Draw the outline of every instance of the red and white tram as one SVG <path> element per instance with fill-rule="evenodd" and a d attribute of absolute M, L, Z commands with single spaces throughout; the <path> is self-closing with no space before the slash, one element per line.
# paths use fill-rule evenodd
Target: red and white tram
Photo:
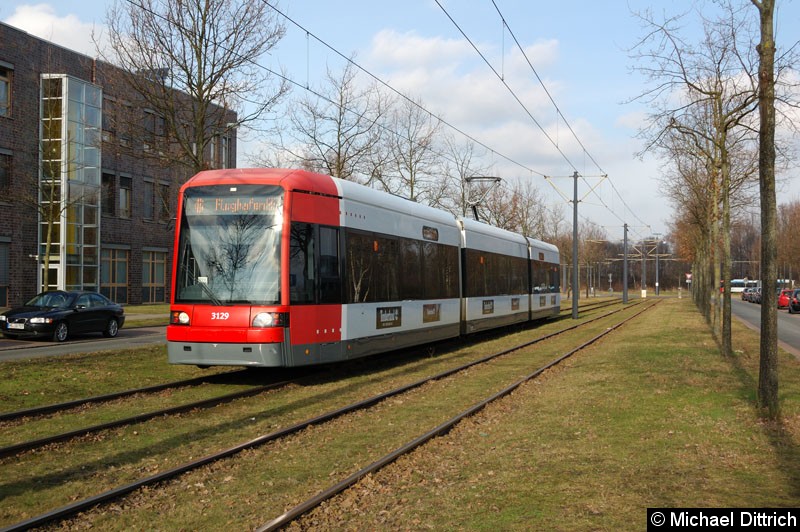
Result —
<path fill-rule="evenodd" d="M 169 362 L 178 364 L 263 366 L 268 367 L 308 365 L 349 359 L 557 314 L 560 307 L 558 250 L 552 245 L 473 221 L 343 180 L 299 170 L 259 169 L 231 169 L 201 172 L 181 187 L 175 244 L 170 321 L 167 332 Z"/>

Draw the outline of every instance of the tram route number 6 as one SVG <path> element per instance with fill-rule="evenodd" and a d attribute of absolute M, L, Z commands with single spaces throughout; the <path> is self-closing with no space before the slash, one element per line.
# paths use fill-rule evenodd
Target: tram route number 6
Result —
<path fill-rule="evenodd" d="M 211 319 L 214 320 L 225 320 L 229 319 L 230 315 L 228 312 L 212 312 L 211 315 Z"/>

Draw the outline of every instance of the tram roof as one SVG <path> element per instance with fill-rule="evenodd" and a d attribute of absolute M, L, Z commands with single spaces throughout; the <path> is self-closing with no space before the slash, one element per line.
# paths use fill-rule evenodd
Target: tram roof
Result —
<path fill-rule="evenodd" d="M 280 185 L 290 190 L 299 189 L 320 193 L 332 195 L 338 194 L 331 177 L 324 175 L 297 169 L 257 168 L 236 168 L 201 171 L 186 182 L 184 187 L 223 184 L 259 183 Z"/>

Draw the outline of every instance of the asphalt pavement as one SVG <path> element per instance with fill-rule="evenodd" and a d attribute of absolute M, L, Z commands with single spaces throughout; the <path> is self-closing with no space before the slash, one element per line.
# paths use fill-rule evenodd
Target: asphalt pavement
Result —
<path fill-rule="evenodd" d="M 778 309 L 778 334 L 780 347 L 800 359 L 800 314 L 789 314 L 786 309 Z M 742 322 L 753 330 L 760 331 L 761 315 L 761 305 L 742 301 L 736 293 L 732 299 L 732 314 Z"/>
<path fill-rule="evenodd" d="M 116 338 L 105 338 L 101 333 L 71 336 L 66 342 L 60 343 L 53 342 L 47 339 L 36 339 L 16 340 L 0 337 L 0 361 L 22 359 L 76 353 L 83 353 L 126 349 L 156 344 L 166 344 L 166 326 L 156 327 L 123 327 Z"/>

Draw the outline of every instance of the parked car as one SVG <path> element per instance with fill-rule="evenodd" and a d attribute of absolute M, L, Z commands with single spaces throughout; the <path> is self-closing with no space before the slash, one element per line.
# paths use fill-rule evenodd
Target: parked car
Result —
<path fill-rule="evenodd" d="M 65 291 L 58 290 L 42 292 L 20 307 L 13 308 L 0 315 L 0 331 L 5 337 L 14 338 L 47 337 L 59 342 L 65 341 L 69 335 L 96 332 L 102 332 L 105 337 L 116 337 L 125 320 L 123 307 L 96 292 L 80 291 Z"/>
<path fill-rule="evenodd" d="M 751 293 L 749 301 L 755 303 L 759 304 L 761 303 L 762 295 L 762 288 L 760 287 L 756 287 L 758 288 L 754 288 L 752 293 Z"/>
<path fill-rule="evenodd" d="M 793 291 L 792 289 L 780 289 L 778 297 L 778 308 L 780 309 L 784 308 L 788 308 L 789 304 L 789 300 Z"/>
<path fill-rule="evenodd" d="M 788 309 L 790 314 L 800 313 L 800 289 L 794 289 L 789 299 Z"/>
<path fill-rule="evenodd" d="M 755 289 L 753 288 L 746 288 L 742 291 L 741 295 L 741 299 L 744 301 L 750 301 L 751 299 L 752 293 L 753 293 Z"/>

